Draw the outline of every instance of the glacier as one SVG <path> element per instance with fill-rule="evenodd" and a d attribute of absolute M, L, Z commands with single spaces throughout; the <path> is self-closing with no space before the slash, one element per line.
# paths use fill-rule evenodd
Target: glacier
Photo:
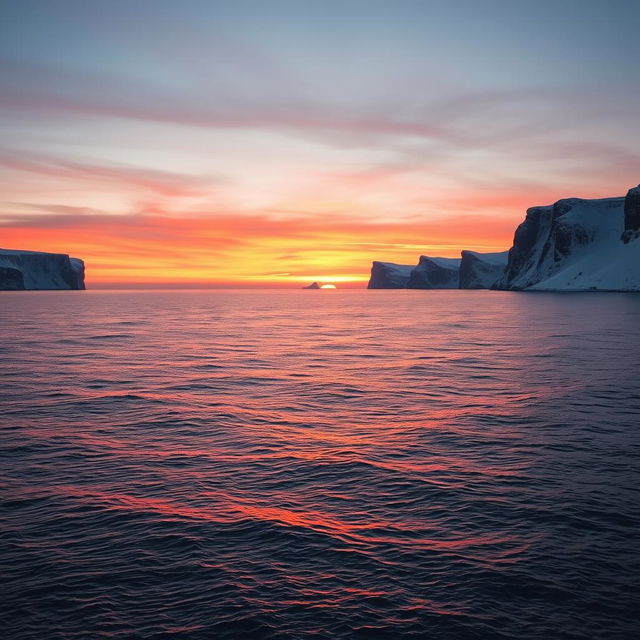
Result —
<path fill-rule="evenodd" d="M 85 273 L 85 264 L 80 258 L 73 258 L 66 254 L 51 253 L 20 250 L 0 249 L 0 290 L 76 290 L 85 289 L 84 277 Z"/>

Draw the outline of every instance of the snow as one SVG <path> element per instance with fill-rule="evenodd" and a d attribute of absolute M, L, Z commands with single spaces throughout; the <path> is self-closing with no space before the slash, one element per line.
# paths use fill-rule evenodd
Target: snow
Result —
<path fill-rule="evenodd" d="M 604 290 L 611 291 L 640 291 L 640 186 L 630 189 L 625 197 L 594 199 L 569 198 L 560 200 L 551 205 L 528 208 L 524 222 L 516 229 L 513 246 L 508 252 L 480 253 L 473 251 L 462 251 L 462 259 L 421 256 L 417 267 L 374 262 L 369 288 L 408 288 L 427 289 L 442 288 L 568 291 Z"/>
<path fill-rule="evenodd" d="M 458 269 L 460 265 L 461 259 L 459 258 L 445 258 L 439 257 L 421 256 L 421 259 L 424 258 L 443 268 L 450 269 Z"/>
<path fill-rule="evenodd" d="M 565 263 L 560 271 L 554 275 L 530 287 L 530 290 L 579 291 L 587 290 L 620 291 L 640 291 L 640 238 L 627 244 L 619 242 L 604 242 L 596 244 L 593 251 L 581 251 Z"/>
<path fill-rule="evenodd" d="M 31 290 L 46 289 L 84 289 L 84 262 L 77 258 L 70 258 L 65 254 L 59 254 L 30 251 L 0 249 L 0 289 L 27 289 Z"/>
<path fill-rule="evenodd" d="M 372 263 L 371 276 L 368 285 L 368 289 L 387 289 L 406 288 L 408 282 L 412 271 L 415 267 L 412 265 L 401 265 L 393 263 L 375 261 Z"/>
<path fill-rule="evenodd" d="M 576 198 L 561 200 L 553 205 L 529 209 L 525 220 L 517 230 L 505 275 L 498 284 L 498 288 L 556 291 L 611 290 L 633 291 L 640 290 L 640 239 L 634 237 L 634 230 L 625 232 L 625 197 L 588 200 Z M 633 188 L 627 197 L 627 208 L 629 197 L 636 197 Z M 626 242 L 622 240 L 623 232 L 627 233 Z"/>
<path fill-rule="evenodd" d="M 496 253 L 482 253 L 466 250 L 461 251 L 462 257 L 459 274 L 459 288 L 464 289 L 489 289 L 503 276 L 505 268 L 507 264 L 509 252 L 505 251 Z"/>
<path fill-rule="evenodd" d="M 457 258 L 447 258 L 433 257 L 421 255 L 417 266 L 411 272 L 407 288 L 420 289 L 457 289 L 459 285 L 459 270 L 461 259 Z"/>
<path fill-rule="evenodd" d="M 469 254 L 477 258 L 482 261 L 495 266 L 499 266 L 504 267 L 507 263 L 508 255 L 509 251 L 507 250 L 501 252 L 489 253 L 482 253 L 469 250 L 463 250 L 462 254 Z"/>

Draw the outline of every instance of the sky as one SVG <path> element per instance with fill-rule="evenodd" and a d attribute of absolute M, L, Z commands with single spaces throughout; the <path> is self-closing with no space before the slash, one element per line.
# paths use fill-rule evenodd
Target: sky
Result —
<path fill-rule="evenodd" d="M 497 251 L 507 249 L 527 208 L 564 198 L 620 196 L 640 181 L 640 38 L 640 2 L 629 0 L 338 0 L 170 0 L 0 0 L 0 247 L 69 253 L 87 261 L 87 286 L 301 286 L 316 280 L 361 288 L 366 283 L 372 259 L 415 265 L 420 254 L 453 257 L 462 249 Z"/>

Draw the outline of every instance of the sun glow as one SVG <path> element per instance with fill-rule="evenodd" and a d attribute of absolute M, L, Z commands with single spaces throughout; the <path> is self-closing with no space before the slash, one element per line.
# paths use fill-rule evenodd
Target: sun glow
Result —
<path fill-rule="evenodd" d="M 321 289 L 336 289 L 336 286 L 333 284 L 325 284 L 320 286 Z"/>
<path fill-rule="evenodd" d="M 55 215 L 32 220 L 28 217 L 22 225 L 17 220 L 2 229 L 2 246 L 9 248 L 67 253 L 84 259 L 87 265 L 87 283 L 89 287 L 134 286 L 138 283 L 193 286 L 296 287 L 313 282 L 337 284 L 341 288 L 366 286 L 372 259 L 415 265 L 420 254 L 456 257 L 461 247 L 479 251 L 498 251 L 508 247 L 515 223 L 513 219 L 485 221 L 458 218 L 455 225 L 449 221 L 376 222 L 341 220 L 329 224 L 321 217 L 302 217 L 285 220 L 275 220 L 265 215 L 241 216 L 213 212 L 208 216 L 174 218 L 168 215 L 104 216 L 82 212 L 76 215 L 65 214 L 59 221 Z M 415 238 L 425 238 L 425 245 L 416 246 Z"/>

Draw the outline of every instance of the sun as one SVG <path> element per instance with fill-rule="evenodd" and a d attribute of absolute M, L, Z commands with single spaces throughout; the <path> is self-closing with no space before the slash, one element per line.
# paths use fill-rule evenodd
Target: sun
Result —
<path fill-rule="evenodd" d="M 319 288 L 324 289 L 336 289 L 336 286 L 333 284 L 324 284 Z"/>

